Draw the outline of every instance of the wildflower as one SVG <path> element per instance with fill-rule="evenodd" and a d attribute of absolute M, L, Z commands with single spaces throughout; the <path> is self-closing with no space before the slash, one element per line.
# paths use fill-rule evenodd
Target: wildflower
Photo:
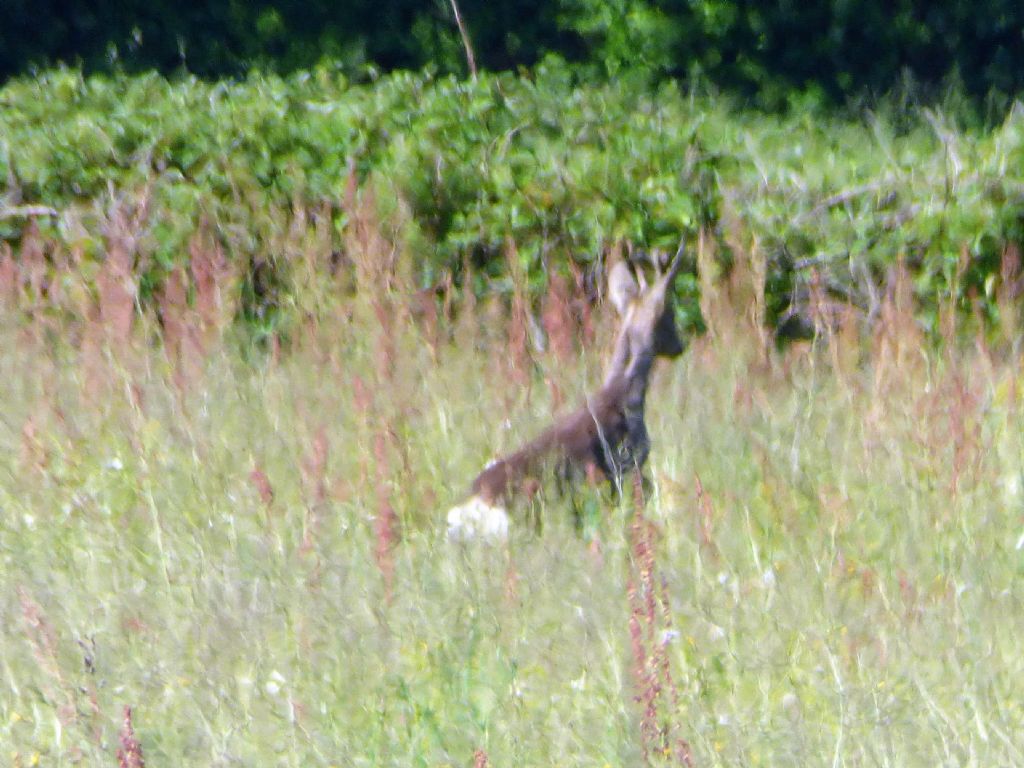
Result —
<path fill-rule="evenodd" d="M 281 688 L 286 681 L 283 675 L 276 670 L 275 670 L 270 673 L 269 678 L 264 687 L 267 693 L 275 697 L 280 692 Z"/>

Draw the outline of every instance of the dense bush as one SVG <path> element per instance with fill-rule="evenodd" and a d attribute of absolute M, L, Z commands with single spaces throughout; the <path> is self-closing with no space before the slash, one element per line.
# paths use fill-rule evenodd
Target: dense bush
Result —
<path fill-rule="evenodd" d="M 424 287 L 459 269 L 467 257 L 492 278 L 504 273 L 506 242 L 513 241 L 532 286 L 542 285 L 550 268 L 563 269 L 568 258 L 590 263 L 616 242 L 671 249 L 682 234 L 693 244 L 702 227 L 717 237 L 724 267 L 737 244 L 764 258 L 770 318 L 806 299 L 809 277 L 820 274 L 829 295 L 873 313 L 890 267 L 901 260 L 910 268 L 929 323 L 947 296 L 966 308 L 970 297 L 994 298 L 1005 247 L 1022 238 L 1022 118 L 1015 108 L 994 130 L 964 129 L 942 113 L 895 108 L 844 121 L 809 109 L 781 117 L 734 108 L 724 98 L 682 93 L 670 84 L 653 93 L 621 83 L 598 86 L 577 84 L 570 69 L 552 60 L 529 75 L 485 75 L 475 82 L 402 72 L 357 86 L 332 69 L 211 84 L 191 79 L 172 84 L 157 75 L 84 78 L 72 69 L 9 82 L 0 92 L 0 178 L 7 179 L 7 200 L 52 206 L 62 213 L 43 232 L 92 260 L 103 256 L 102 220 L 112 191 L 148 190 L 150 203 L 139 263 L 144 291 L 186 256 L 188 239 L 202 222 L 214 230 L 232 258 L 267 262 L 287 290 L 287 261 L 277 244 L 296 211 L 330 212 L 336 248 L 347 223 L 343 200 L 351 169 L 360 188 L 374 191 L 382 214 L 398 220 L 415 246 L 416 277 Z M 681 284 L 685 310 L 695 320 L 696 279 L 693 271 Z M 25 219 L 0 218 L 1 237 L 17 242 Z"/>

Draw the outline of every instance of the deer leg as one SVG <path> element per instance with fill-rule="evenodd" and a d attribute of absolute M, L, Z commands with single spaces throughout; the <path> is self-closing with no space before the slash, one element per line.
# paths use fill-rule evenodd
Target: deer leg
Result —
<path fill-rule="evenodd" d="M 579 498 L 574 494 L 570 497 L 570 505 L 572 513 L 574 529 L 578 536 L 582 534 L 584 526 L 584 510 Z"/>
<path fill-rule="evenodd" d="M 521 492 L 526 499 L 528 506 L 528 517 L 532 519 L 533 526 L 537 535 L 541 536 L 543 525 L 541 506 L 541 484 L 535 477 L 525 478 L 522 484 Z"/>
<path fill-rule="evenodd" d="M 586 514 L 589 508 L 594 502 L 593 494 L 598 492 L 602 477 L 611 477 L 595 459 L 588 459 L 583 467 L 586 481 L 586 495 L 582 497 L 577 494 L 573 494 L 571 504 L 574 521 L 574 527 L 578 535 L 583 535 L 586 522 Z"/>
<path fill-rule="evenodd" d="M 642 411 L 626 411 L 626 435 L 623 443 L 622 462 L 624 468 L 636 468 L 638 471 L 642 469 L 649 455 L 651 446 L 649 436 L 644 419 L 644 415 Z"/>
<path fill-rule="evenodd" d="M 542 536 L 543 530 L 543 516 L 541 512 L 540 504 L 536 498 L 529 503 L 529 516 L 531 519 L 535 534 L 538 537 Z"/>
<path fill-rule="evenodd" d="M 650 496 L 653 491 L 653 483 L 647 475 L 642 470 L 638 470 L 642 495 L 645 500 Z"/>

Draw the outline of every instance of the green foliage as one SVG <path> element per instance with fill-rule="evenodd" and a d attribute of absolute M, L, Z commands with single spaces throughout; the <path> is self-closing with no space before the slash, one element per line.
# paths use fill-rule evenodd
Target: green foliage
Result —
<path fill-rule="evenodd" d="M 418 277 L 428 285 L 444 271 L 456 272 L 467 254 L 494 274 L 502 268 L 506 240 L 514 239 L 532 282 L 539 283 L 550 260 L 560 269 L 568 253 L 585 262 L 621 238 L 651 246 L 673 247 L 681 232 L 693 234 L 716 217 L 712 168 L 697 134 L 702 116 L 669 88 L 655 98 L 610 87 L 588 89 L 575 85 L 569 71 L 555 62 L 539 68 L 535 77 L 485 76 L 476 83 L 400 73 L 370 85 L 353 86 L 341 75 L 325 69 L 288 78 L 253 76 L 240 83 L 205 84 L 191 79 L 172 85 L 157 76 L 87 78 L 67 69 L 8 84 L 0 96 L 7 107 L 0 118 L 0 133 L 19 149 L 11 158 L 10 174 L 19 197 L 95 216 L 110 187 L 126 191 L 147 186 L 152 196 L 148 242 L 153 257 L 146 268 L 163 270 L 187 257 L 186 242 L 201 218 L 215 225 L 233 256 L 246 261 L 266 253 L 280 220 L 274 214 L 298 205 L 313 208 L 341 201 L 351 163 L 362 182 L 375 187 L 381 200 L 401 199 L 429 247 L 418 255 Z M 101 253 L 100 231 L 86 225 L 87 254 Z"/>
<path fill-rule="evenodd" d="M 682 94 L 670 84 L 651 92 L 631 84 L 581 85 L 565 64 L 550 59 L 529 75 L 484 75 L 475 82 L 403 72 L 356 85 L 335 70 L 321 69 L 284 78 L 255 74 L 240 82 L 167 81 L 156 75 L 85 78 L 74 70 L 55 70 L 35 79 L 14 80 L 0 91 L 0 159 L 12 199 L 51 206 L 63 212 L 47 235 L 95 260 L 103 255 L 102 217 L 113 191 L 148 190 L 151 202 L 138 265 L 143 286 L 159 286 L 166 271 L 187 258 L 187 242 L 201 223 L 212 228 L 230 257 L 242 264 L 258 263 L 287 305 L 289 260 L 278 244 L 295 210 L 332 211 L 334 248 L 339 250 L 348 215 L 341 204 L 352 168 L 361 187 L 375 191 L 382 214 L 402 221 L 415 248 L 415 279 L 424 287 L 461 270 L 467 256 L 485 276 L 504 276 L 506 242 L 514 241 L 530 286 L 543 287 L 549 270 L 564 270 L 569 258 L 587 264 L 616 242 L 671 249 L 682 234 L 692 245 L 702 227 L 717 238 L 724 266 L 753 242 L 765 261 L 770 321 L 805 303 L 809 280 L 817 272 L 833 297 L 874 315 L 891 268 L 901 260 L 911 271 L 926 322 L 933 327 L 939 306 L 949 300 L 966 311 L 976 298 L 993 317 L 1003 250 L 1024 238 L 1023 118 L 1015 108 L 993 130 L 958 126 L 953 116 L 906 106 L 887 106 L 860 119 L 835 117 L 808 106 L 784 116 L 736 109 L 720 97 Z M 682 287 L 684 312 L 697 322 L 695 264 Z M 4 238 L 18 240 L 20 223 L 6 220 Z"/>

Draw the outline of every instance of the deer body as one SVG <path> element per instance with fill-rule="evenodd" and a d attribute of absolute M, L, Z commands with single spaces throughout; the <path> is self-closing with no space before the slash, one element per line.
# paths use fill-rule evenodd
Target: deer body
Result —
<path fill-rule="evenodd" d="M 616 451 L 624 442 L 629 432 L 624 404 L 628 381 L 618 378 L 607 384 L 575 411 L 565 416 L 520 449 L 493 462 L 478 475 L 471 490 L 490 504 L 504 500 L 524 490 L 523 485 L 543 473 L 546 467 L 553 466 L 563 478 L 575 473 L 589 475 L 595 472 L 610 479 L 620 474 Z"/>
<path fill-rule="evenodd" d="M 627 264 L 620 262 L 609 271 L 609 297 L 623 318 L 603 384 L 578 409 L 561 418 L 522 448 L 489 464 L 473 481 L 471 500 L 449 511 L 449 537 L 466 538 L 482 529 L 481 519 L 499 520 L 493 527 L 507 531 L 507 515 L 503 506 L 518 494 L 530 495 L 546 470 L 554 469 L 559 479 L 569 481 L 578 476 L 609 481 L 614 491 L 618 492 L 623 474 L 631 470 L 640 471 L 651 449 L 645 422 L 646 395 L 655 357 L 677 357 L 684 349 L 676 328 L 670 290 L 681 261 L 681 247 L 666 274 L 660 274 L 649 289 L 640 271 L 636 276 Z"/>

